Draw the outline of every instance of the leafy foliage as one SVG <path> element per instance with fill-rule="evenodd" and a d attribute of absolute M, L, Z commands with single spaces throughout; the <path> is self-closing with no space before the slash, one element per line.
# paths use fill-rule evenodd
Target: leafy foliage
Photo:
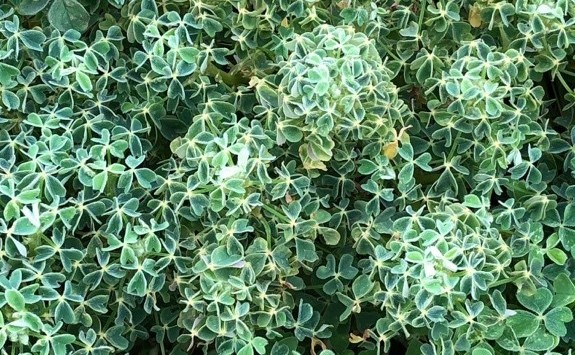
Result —
<path fill-rule="evenodd" d="M 245 0 L 6 0 L 0 9 L 0 353 L 74 355 L 127 353 L 160 354 L 362 354 L 436 354 L 570 354 L 575 347 L 575 146 L 574 93 L 575 4 L 569 1 Z"/>

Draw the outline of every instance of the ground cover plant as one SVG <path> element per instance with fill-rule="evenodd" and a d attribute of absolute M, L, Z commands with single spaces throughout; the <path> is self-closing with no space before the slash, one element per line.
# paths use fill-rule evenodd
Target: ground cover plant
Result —
<path fill-rule="evenodd" d="M 570 354 L 575 347 L 575 120 L 575 2 L 568 0 L 448 0 L 3 0 L 0 5 L 0 354 L 168 354 L 311 355 L 434 354 Z"/>

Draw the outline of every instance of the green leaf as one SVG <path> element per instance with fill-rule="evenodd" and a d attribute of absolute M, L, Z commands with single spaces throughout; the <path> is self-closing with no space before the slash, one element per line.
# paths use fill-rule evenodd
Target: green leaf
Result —
<path fill-rule="evenodd" d="M 107 306 L 109 298 L 109 296 L 107 295 L 96 295 L 86 300 L 85 303 L 88 307 L 96 312 L 103 314 L 107 313 Z"/>
<path fill-rule="evenodd" d="M 88 92 L 92 91 L 92 83 L 89 76 L 77 69 L 76 74 L 76 81 L 77 81 L 84 92 Z"/>
<path fill-rule="evenodd" d="M 221 246 L 213 250 L 211 254 L 211 261 L 214 266 L 220 268 L 229 267 L 234 265 L 243 260 L 241 255 L 228 254 L 227 249 L 226 251 L 226 246 Z"/>
<path fill-rule="evenodd" d="M 46 187 L 52 196 L 53 198 L 58 197 L 64 198 L 66 194 L 66 190 L 65 188 L 59 180 L 54 177 L 50 175 L 49 175 L 46 180 Z"/>
<path fill-rule="evenodd" d="M 564 216 L 563 221 L 564 219 L 564 225 L 567 226 L 574 227 L 575 225 L 575 204 L 571 203 L 572 204 L 567 205 L 565 209 Z"/>
<path fill-rule="evenodd" d="M 29 219 L 25 217 L 20 217 L 22 218 L 17 219 L 14 224 L 13 227 L 13 234 L 16 235 L 20 235 L 24 236 L 31 235 L 37 232 L 38 231 L 38 227 L 33 224 Z"/>
<path fill-rule="evenodd" d="M 127 287 L 127 290 L 130 294 L 138 296 L 144 296 L 146 292 L 147 285 L 147 281 L 143 272 L 144 271 L 138 270 L 131 279 Z"/>
<path fill-rule="evenodd" d="M 325 227 L 319 227 L 318 230 L 318 234 L 321 235 L 327 245 L 337 245 L 339 242 L 341 237 L 338 231 L 334 229 Z"/>
<path fill-rule="evenodd" d="M 357 268 L 352 265 L 352 264 L 354 260 L 353 256 L 349 254 L 343 254 L 340 258 L 339 264 L 338 271 L 341 276 L 342 277 L 348 280 L 352 280 L 356 276 L 359 271 Z"/>
<path fill-rule="evenodd" d="M 545 316 L 544 321 L 546 329 L 553 335 L 561 337 L 567 335 L 567 330 L 565 324 L 573 320 L 573 316 L 572 312 L 569 308 L 565 307 L 557 307 L 548 312 Z"/>
<path fill-rule="evenodd" d="M 80 32 L 84 32 L 87 29 L 90 22 L 90 15 L 82 5 L 77 0 L 54 0 L 48 12 L 48 19 L 51 25 L 62 32 L 72 29 Z"/>
<path fill-rule="evenodd" d="M 300 142 L 303 138 L 303 133 L 301 129 L 301 128 L 295 126 L 285 125 L 280 129 L 278 127 L 278 129 L 288 142 L 295 143 Z"/>
<path fill-rule="evenodd" d="M 253 349 L 251 344 L 245 344 L 237 353 L 237 355 L 254 355 Z"/>
<path fill-rule="evenodd" d="M 506 327 L 505 330 L 499 339 L 497 339 L 497 344 L 506 350 L 515 352 L 519 350 L 520 345 L 518 340 L 513 331 L 511 327 Z"/>
<path fill-rule="evenodd" d="M 20 100 L 17 95 L 7 90 L 2 90 L 1 98 L 4 105 L 8 110 L 15 110 L 19 107 L 20 103 Z"/>
<path fill-rule="evenodd" d="M 19 14 L 29 16 L 31 16 L 36 14 L 46 7 L 50 0 L 23 0 L 16 3 L 16 8 Z"/>
<path fill-rule="evenodd" d="M 110 343 L 110 344 L 119 349 L 122 350 L 126 349 L 130 344 L 127 339 L 123 337 L 124 330 L 125 330 L 123 325 L 116 325 L 111 327 L 107 330 L 105 334 L 107 339 Z"/>
<path fill-rule="evenodd" d="M 52 343 L 52 347 L 54 352 L 54 355 L 63 355 L 67 354 L 67 345 L 71 344 L 76 340 L 75 336 L 74 336 L 70 334 L 61 334 L 53 337 Z"/>
<path fill-rule="evenodd" d="M 152 183 L 156 181 L 156 175 L 152 170 L 145 168 L 141 169 L 136 170 L 135 174 L 138 182 L 141 186 L 148 189 L 152 187 Z"/>
<path fill-rule="evenodd" d="M 19 312 L 21 312 L 25 310 L 25 299 L 23 295 L 17 290 L 13 289 L 9 289 L 5 291 L 5 297 L 8 304 L 11 307 L 15 310 Z"/>
<path fill-rule="evenodd" d="M 318 260 L 318 256 L 316 252 L 314 243 L 312 241 L 299 238 L 296 238 L 296 252 L 298 261 L 302 262 L 304 261 L 313 262 Z"/>
<path fill-rule="evenodd" d="M 554 292 L 552 306 L 555 307 L 559 307 L 568 306 L 575 302 L 575 286 L 567 274 L 561 273 L 555 279 L 553 283 L 553 288 Z"/>
<path fill-rule="evenodd" d="M 367 275 L 360 275 L 359 277 L 355 279 L 352 285 L 352 290 L 356 298 L 361 298 L 370 293 L 374 286 L 374 284 L 369 278 Z"/>
<path fill-rule="evenodd" d="M 567 260 L 567 256 L 565 252 L 562 250 L 558 248 L 553 248 L 547 251 L 547 256 L 555 263 L 559 265 L 564 265 Z"/>
<path fill-rule="evenodd" d="M 9 84 L 12 78 L 20 73 L 20 70 L 17 68 L 8 64 L 2 63 L 0 61 L 0 84 L 4 85 L 5 86 Z"/>
<path fill-rule="evenodd" d="M 517 293 L 517 298 L 522 305 L 532 311 L 538 314 L 542 314 L 548 308 L 552 301 L 552 292 L 545 288 L 539 288 L 533 292 L 530 290 L 523 290 Z"/>
<path fill-rule="evenodd" d="M 46 36 L 42 32 L 34 30 L 30 30 L 26 31 L 23 31 L 20 35 L 21 40 L 27 48 L 37 51 L 42 51 L 42 44 L 46 41 Z"/>
<path fill-rule="evenodd" d="M 538 351 L 544 351 L 551 350 L 555 343 L 555 338 L 544 330 L 543 327 L 539 327 L 535 333 L 526 339 L 524 343 L 524 347 L 529 350 Z"/>
<path fill-rule="evenodd" d="M 529 312 L 522 310 L 517 310 L 515 314 L 511 316 L 506 320 L 506 324 L 513 329 L 517 337 L 521 338 L 529 336 L 535 332 L 539 326 L 540 322 L 535 315 Z"/>
<path fill-rule="evenodd" d="M 194 63 L 197 61 L 198 53 L 199 55 L 199 50 L 193 47 L 183 47 L 185 48 L 180 48 L 178 52 L 183 60 L 188 63 Z"/>
<path fill-rule="evenodd" d="M 434 295 L 438 295 L 442 294 L 443 288 L 443 286 L 440 280 L 438 280 L 430 278 L 427 278 L 422 280 L 422 285 L 425 290 L 430 293 Z"/>
<path fill-rule="evenodd" d="M 108 178 L 108 175 L 106 171 L 102 171 L 94 176 L 92 179 L 92 186 L 96 191 L 103 192 L 106 186 Z"/>
<path fill-rule="evenodd" d="M 471 208 L 481 208 L 483 205 L 480 199 L 477 195 L 466 195 L 464 198 L 464 205 Z"/>
<path fill-rule="evenodd" d="M 265 349 L 269 341 L 264 338 L 260 337 L 255 337 L 252 341 L 253 346 L 257 353 L 262 355 L 265 354 L 266 350 L 267 349 Z"/>

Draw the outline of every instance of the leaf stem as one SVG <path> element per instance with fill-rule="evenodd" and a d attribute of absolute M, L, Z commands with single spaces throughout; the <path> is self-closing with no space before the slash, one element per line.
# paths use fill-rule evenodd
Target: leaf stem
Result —
<path fill-rule="evenodd" d="M 425 9 L 427 5 L 427 0 L 422 0 L 420 3 L 420 10 L 418 22 L 418 26 L 419 30 L 421 30 L 425 13 Z"/>
<path fill-rule="evenodd" d="M 575 95 L 575 93 L 566 82 L 561 74 L 562 73 L 558 71 L 556 75 L 559 80 L 564 88 L 570 93 L 570 94 Z"/>
<path fill-rule="evenodd" d="M 285 223 L 289 223 L 291 221 L 286 216 L 282 214 L 274 208 L 268 205 L 264 205 L 266 204 L 262 205 L 263 209 L 274 215 L 276 217 Z"/>
<path fill-rule="evenodd" d="M 262 225 L 263 225 L 265 230 L 267 243 L 269 248 L 273 247 L 272 246 L 272 242 L 271 229 L 268 222 L 264 219 L 266 218 L 262 218 L 261 221 Z"/>
<path fill-rule="evenodd" d="M 240 74 L 233 75 L 229 73 L 222 70 L 213 64 L 213 62 L 209 62 L 205 73 L 210 76 L 216 78 L 221 78 L 222 82 L 231 87 L 235 87 L 244 84 L 244 85 L 249 83 L 249 78 L 245 77 Z"/>
<path fill-rule="evenodd" d="M 519 278 L 517 277 L 512 277 L 510 278 L 502 279 L 494 282 L 489 285 L 490 288 L 495 287 L 508 283 L 516 281 Z"/>

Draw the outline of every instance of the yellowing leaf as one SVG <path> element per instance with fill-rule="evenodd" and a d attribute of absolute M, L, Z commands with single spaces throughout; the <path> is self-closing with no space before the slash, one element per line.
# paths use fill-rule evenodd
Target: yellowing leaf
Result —
<path fill-rule="evenodd" d="M 482 23 L 481 16 L 481 9 L 475 4 L 470 8 L 469 15 L 469 19 L 468 17 L 469 22 L 472 27 L 476 28 L 480 27 Z"/>
<path fill-rule="evenodd" d="M 310 352 L 312 355 L 316 355 L 317 354 L 315 350 L 316 347 L 319 346 L 321 347 L 322 351 L 327 349 L 327 346 L 320 340 L 316 338 L 312 338 L 311 343 L 311 347 Z"/>
<path fill-rule="evenodd" d="M 362 337 L 352 333 L 350 333 L 349 342 L 353 344 L 356 344 L 364 341 L 365 339 Z"/>
<path fill-rule="evenodd" d="M 303 163 L 303 167 L 307 170 L 314 170 L 314 169 L 326 171 L 327 170 L 327 166 L 320 160 L 316 158 L 318 157 L 313 156 L 309 156 L 311 155 L 309 150 L 308 149 L 307 145 L 301 145 L 299 149 L 299 154 L 301 159 Z"/>
<path fill-rule="evenodd" d="M 408 129 L 413 127 L 410 125 L 406 127 L 404 127 L 402 128 L 397 136 L 400 142 L 403 143 L 409 143 L 410 141 L 410 137 L 408 133 L 407 132 Z"/>
<path fill-rule="evenodd" d="M 390 160 L 394 158 L 398 153 L 399 148 L 398 147 L 398 142 L 399 141 L 395 140 L 394 141 L 384 146 L 383 150 L 383 154 Z"/>
<path fill-rule="evenodd" d="M 345 9 L 349 7 L 350 5 L 350 1 L 348 0 L 342 0 L 338 2 L 337 5 L 340 9 Z"/>

